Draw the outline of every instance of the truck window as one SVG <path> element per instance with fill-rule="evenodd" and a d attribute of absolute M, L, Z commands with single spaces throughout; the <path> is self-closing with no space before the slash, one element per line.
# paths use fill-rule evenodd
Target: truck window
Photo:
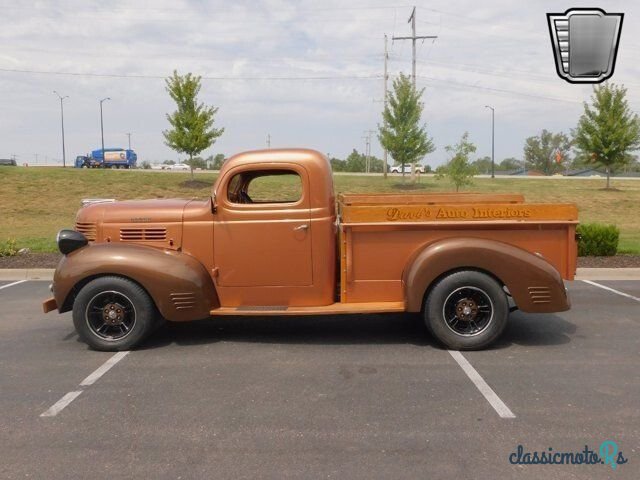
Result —
<path fill-rule="evenodd" d="M 300 177 L 296 172 L 289 170 L 268 170 L 266 171 L 253 171 L 240 173 L 234 176 L 230 181 L 227 188 L 229 201 L 234 203 L 253 204 L 276 203 L 294 203 L 300 200 L 302 196 L 302 182 Z"/>

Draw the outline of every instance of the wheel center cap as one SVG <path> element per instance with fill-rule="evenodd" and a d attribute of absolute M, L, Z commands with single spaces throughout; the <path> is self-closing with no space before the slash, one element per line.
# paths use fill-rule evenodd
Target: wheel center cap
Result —
<path fill-rule="evenodd" d="M 474 321 L 478 313 L 478 308 L 476 303 L 473 299 L 465 298 L 459 301 L 456 306 L 456 315 L 460 320 L 467 321 Z"/>
<path fill-rule="evenodd" d="M 117 314 L 115 310 L 110 310 L 108 314 L 109 319 L 113 320 L 117 318 Z"/>

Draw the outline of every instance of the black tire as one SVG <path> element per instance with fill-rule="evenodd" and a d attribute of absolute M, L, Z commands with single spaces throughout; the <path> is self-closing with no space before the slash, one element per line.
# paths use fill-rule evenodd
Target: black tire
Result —
<path fill-rule="evenodd" d="M 130 349 L 137 345 L 151 333 L 160 318 L 154 303 L 144 289 L 132 281 L 124 278 L 112 276 L 98 278 L 86 284 L 76 296 L 73 307 L 73 322 L 79 337 L 93 349 L 103 351 L 118 351 Z"/>
<path fill-rule="evenodd" d="M 442 278 L 431 290 L 425 301 L 424 311 L 427 328 L 435 337 L 449 349 L 458 350 L 475 350 L 487 347 L 501 335 L 507 325 L 509 310 L 507 297 L 501 285 L 491 277 L 483 273 L 475 271 L 459 271 Z"/>

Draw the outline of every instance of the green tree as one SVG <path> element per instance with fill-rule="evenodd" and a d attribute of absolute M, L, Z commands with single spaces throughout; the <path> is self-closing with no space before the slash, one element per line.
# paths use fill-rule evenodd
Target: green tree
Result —
<path fill-rule="evenodd" d="M 569 162 L 569 152 L 571 145 L 569 138 L 561 132 L 556 134 L 543 129 L 540 135 L 530 137 L 525 140 L 524 153 L 524 159 L 528 164 L 530 169 L 538 170 L 542 172 L 546 175 L 552 175 L 564 169 L 563 164 Z"/>
<path fill-rule="evenodd" d="M 472 178 L 476 173 L 476 169 L 469 161 L 470 154 L 476 152 L 476 147 L 473 143 L 469 141 L 469 133 L 465 132 L 458 143 L 453 146 L 446 146 L 445 150 L 453 155 L 447 163 L 436 170 L 437 178 L 447 177 L 456 186 L 456 193 L 461 187 L 472 184 Z"/>
<path fill-rule="evenodd" d="M 403 165 L 403 171 L 405 163 L 414 163 L 419 161 L 426 155 L 434 151 L 435 147 L 431 138 L 427 135 L 425 122 L 421 124 L 421 117 L 424 104 L 420 101 L 424 90 L 416 91 L 408 77 L 401 73 L 399 77 L 393 81 L 393 90 L 389 96 L 387 105 L 382 114 L 383 120 L 383 125 L 378 125 L 379 133 L 378 137 L 381 144 L 396 162 Z"/>
<path fill-rule="evenodd" d="M 141 168 L 146 169 L 151 169 L 151 164 L 147 161 L 146 160 L 141 163 Z"/>
<path fill-rule="evenodd" d="M 610 189 L 610 172 L 616 168 L 624 165 L 632 159 L 631 152 L 640 148 L 640 119 L 637 114 L 632 112 L 626 99 L 626 88 L 612 84 L 603 84 L 594 87 L 590 105 L 584 101 L 584 112 L 580 118 L 576 129 L 572 130 L 576 149 L 596 163 L 604 166 L 607 174 L 606 189 Z"/>
<path fill-rule="evenodd" d="M 365 172 L 366 160 L 365 155 L 361 154 L 354 148 L 345 161 L 345 171 L 350 172 Z"/>
<path fill-rule="evenodd" d="M 521 162 L 515 158 L 511 157 L 509 157 L 502 160 L 499 165 L 499 169 L 505 171 L 516 170 L 521 168 L 522 166 L 522 162 Z"/>
<path fill-rule="evenodd" d="M 204 169 L 206 168 L 206 164 L 205 160 L 200 157 L 194 157 L 187 160 L 186 159 L 185 163 L 190 166 L 192 171 L 199 168 L 200 169 Z"/>
<path fill-rule="evenodd" d="M 492 157 L 486 156 L 481 158 L 477 159 L 471 163 L 475 168 L 477 172 L 484 174 L 491 174 L 491 167 L 492 163 L 490 158 Z"/>
<path fill-rule="evenodd" d="M 333 172 L 342 172 L 346 170 L 346 162 L 343 160 L 333 157 L 331 157 L 330 160 L 331 167 Z"/>
<path fill-rule="evenodd" d="M 165 80 L 167 91 L 176 104 L 177 110 L 171 114 L 165 115 L 171 126 L 171 128 L 162 132 L 165 138 L 165 144 L 178 153 L 184 153 L 189 155 L 189 162 L 185 162 L 191 166 L 192 179 L 194 168 L 192 164 L 193 157 L 213 145 L 218 137 L 224 132 L 224 128 L 214 129 L 214 117 L 219 109 L 197 102 L 197 96 L 201 87 L 200 81 L 202 77 L 192 76 L 191 72 L 181 77 L 174 69 L 173 75 Z"/>
<path fill-rule="evenodd" d="M 165 160 L 161 163 L 164 165 L 175 165 L 176 162 L 173 160 Z"/>
<path fill-rule="evenodd" d="M 212 165 L 212 169 L 215 170 L 220 170 L 226 160 L 225 154 L 219 153 L 214 156 Z"/>

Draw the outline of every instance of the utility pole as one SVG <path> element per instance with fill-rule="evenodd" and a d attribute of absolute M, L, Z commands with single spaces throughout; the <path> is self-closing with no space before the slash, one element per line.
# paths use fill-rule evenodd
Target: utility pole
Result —
<path fill-rule="evenodd" d="M 494 120 L 495 116 L 495 111 L 494 107 L 485 104 L 485 108 L 487 108 L 491 109 L 492 113 L 492 153 L 491 174 L 491 178 L 495 178 L 495 170 L 494 151 L 494 133 L 495 129 L 494 128 L 495 124 Z"/>
<path fill-rule="evenodd" d="M 364 154 L 365 158 L 365 173 L 368 173 L 368 162 L 369 164 L 368 158 L 369 140 L 369 138 L 366 131 L 365 130 L 365 134 L 362 138 L 365 142 Z"/>
<path fill-rule="evenodd" d="M 387 71 L 388 57 L 388 50 L 387 46 L 388 42 L 388 38 L 385 33 L 384 40 L 385 40 L 384 45 L 385 49 L 384 50 L 384 99 L 383 103 L 384 107 L 383 113 L 387 108 L 388 86 L 388 75 Z M 383 147 L 383 176 L 386 180 L 387 176 L 387 162 L 388 154 L 387 149 Z M 386 128 L 386 121 L 384 121 L 384 125 Z"/>
<path fill-rule="evenodd" d="M 411 22 L 412 32 L 412 36 L 392 37 L 392 40 L 412 40 L 412 74 L 413 86 L 415 90 L 416 84 L 416 40 L 421 39 L 435 39 L 439 37 L 435 36 L 416 36 L 416 7 L 414 6 L 410 17 L 409 18 L 408 23 Z"/>
<path fill-rule="evenodd" d="M 128 133 L 125 134 L 128 136 L 128 149 L 131 150 L 131 136 L 132 134 L 128 132 Z"/>
<path fill-rule="evenodd" d="M 365 141 L 365 169 L 366 173 L 370 173 L 371 167 L 371 135 L 376 132 L 372 130 L 367 130 L 363 132 L 366 136 L 362 137 Z"/>
<path fill-rule="evenodd" d="M 267 134 L 267 148 L 270 149 L 271 147 L 271 138 L 270 134 Z"/>
<path fill-rule="evenodd" d="M 58 92 L 54 90 L 53 93 L 58 96 L 60 100 L 61 116 L 62 141 L 63 161 L 63 168 L 67 167 L 66 166 L 65 140 L 64 125 L 64 117 L 63 100 L 69 96 L 61 96 Z"/>
<path fill-rule="evenodd" d="M 102 153 L 102 157 L 103 163 L 105 160 L 105 154 L 104 141 L 103 120 L 103 110 L 102 106 L 103 102 L 107 100 L 111 100 L 109 96 L 99 101 L 100 105 L 100 111 L 101 133 L 101 141 Z"/>

